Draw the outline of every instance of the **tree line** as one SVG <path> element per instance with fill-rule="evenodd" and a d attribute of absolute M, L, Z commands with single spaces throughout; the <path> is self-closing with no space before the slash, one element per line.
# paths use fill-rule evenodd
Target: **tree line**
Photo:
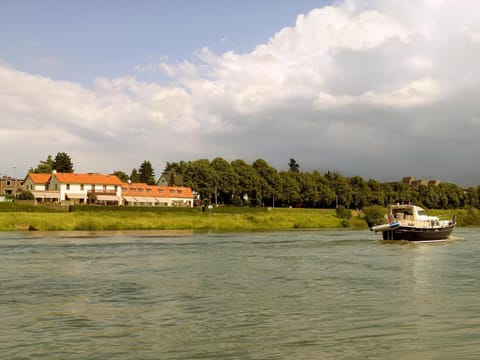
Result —
<path fill-rule="evenodd" d="M 200 159 L 192 161 L 167 162 L 162 174 L 167 177 L 169 185 L 179 184 L 174 179 L 182 178 L 181 184 L 190 187 L 199 194 L 202 204 L 211 204 L 243 206 L 294 207 L 317 208 L 334 208 L 361 209 L 367 206 L 384 206 L 394 203 L 413 203 L 432 209 L 442 209 L 474 207 L 480 208 L 480 186 L 465 189 L 453 183 L 441 183 L 437 185 L 411 185 L 401 182 L 381 183 L 373 179 L 366 180 L 359 176 L 345 177 L 338 172 L 328 171 L 322 174 L 317 170 L 310 172 L 302 172 L 297 161 L 292 157 L 288 163 L 288 170 L 279 171 L 262 159 L 257 159 L 251 165 L 240 159 L 229 162 L 219 156 L 211 161 L 207 159 Z M 144 160 L 138 168 L 133 168 L 129 176 L 125 171 L 115 171 L 111 174 L 117 175 L 122 181 L 141 182 L 152 185 L 156 183 L 155 172 L 150 161 Z M 58 153 L 54 160 L 51 156 L 30 171 L 50 173 L 54 170 L 65 172 L 73 172 L 73 164 L 67 153 Z"/>
<path fill-rule="evenodd" d="M 338 172 L 328 171 L 322 174 L 317 170 L 310 172 L 302 172 L 296 160 L 291 158 L 288 164 L 288 170 L 280 171 L 271 166 L 264 159 L 259 159 L 250 164 L 240 159 L 229 162 L 219 156 L 211 161 L 204 159 L 187 162 L 168 162 L 163 173 L 183 176 L 184 183 L 200 194 L 200 198 L 206 203 L 242 206 L 298 207 L 313 208 L 334 208 L 361 209 L 367 206 L 384 206 L 394 203 L 413 203 L 429 208 L 451 208 L 480 207 L 480 187 L 466 189 L 451 183 L 441 183 L 437 185 L 411 185 L 401 182 L 381 183 L 373 179 L 366 180 L 359 176 L 345 177 Z"/>

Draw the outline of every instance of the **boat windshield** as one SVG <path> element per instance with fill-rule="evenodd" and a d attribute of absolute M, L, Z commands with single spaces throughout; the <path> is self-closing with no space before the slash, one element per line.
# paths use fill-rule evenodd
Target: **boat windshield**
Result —
<path fill-rule="evenodd" d="M 425 210 L 418 210 L 418 215 L 422 215 L 427 216 L 427 214 Z"/>

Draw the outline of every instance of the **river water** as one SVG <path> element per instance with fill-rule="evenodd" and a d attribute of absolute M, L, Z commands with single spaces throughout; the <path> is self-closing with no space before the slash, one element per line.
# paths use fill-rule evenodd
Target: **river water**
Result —
<path fill-rule="evenodd" d="M 174 234 L 170 233 L 0 233 L 0 355 L 6 359 L 390 359 L 479 359 L 480 352 L 480 231 L 460 228 L 454 231 L 455 238 L 445 243 L 417 244 L 384 242 L 369 231 L 330 230 L 253 233 Z"/>

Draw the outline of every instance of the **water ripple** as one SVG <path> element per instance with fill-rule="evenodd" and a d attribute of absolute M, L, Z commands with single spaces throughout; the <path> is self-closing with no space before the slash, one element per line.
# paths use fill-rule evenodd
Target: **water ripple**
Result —
<path fill-rule="evenodd" d="M 476 359 L 480 349 L 480 290 L 478 286 L 480 237 L 474 230 L 458 229 L 460 241 L 423 245 L 380 242 L 359 231 L 317 231 L 274 233 L 172 235 L 160 234 L 80 234 L 44 235 L 0 234 L 0 352 L 3 358 L 30 359 L 310 359 Z"/>

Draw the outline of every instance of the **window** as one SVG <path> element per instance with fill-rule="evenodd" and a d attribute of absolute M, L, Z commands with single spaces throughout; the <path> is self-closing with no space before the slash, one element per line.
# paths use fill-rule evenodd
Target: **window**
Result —
<path fill-rule="evenodd" d="M 83 192 L 84 188 L 84 184 L 81 184 L 80 186 L 80 190 L 82 190 Z"/>
<path fill-rule="evenodd" d="M 66 184 L 66 190 L 70 190 L 70 184 Z"/>

